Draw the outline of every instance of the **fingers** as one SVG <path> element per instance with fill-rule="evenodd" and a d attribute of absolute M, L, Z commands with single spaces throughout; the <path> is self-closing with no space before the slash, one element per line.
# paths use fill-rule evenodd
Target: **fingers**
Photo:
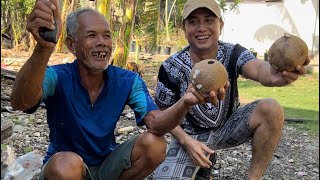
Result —
<path fill-rule="evenodd" d="M 225 86 L 220 88 L 217 93 L 215 91 L 211 91 L 209 94 L 212 105 L 213 104 L 217 106 L 219 101 L 219 100 L 223 100 L 225 98 L 226 94 L 226 89 L 228 89 L 230 85 L 230 84 L 229 80 L 225 85 Z"/>
<path fill-rule="evenodd" d="M 288 82 L 285 84 L 290 84 L 298 79 L 298 74 L 293 72 L 284 71 L 282 72 L 283 78 Z"/>
<path fill-rule="evenodd" d="M 53 16 L 56 17 L 53 19 L 60 19 L 61 17 L 60 9 L 58 8 L 60 8 L 59 1 L 60 0 L 49 0 L 52 4 L 51 8 L 53 12 Z"/>
<path fill-rule="evenodd" d="M 194 163 L 200 166 L 206 168 L 210 168 L 211 165 L 212 167 L 212 162 L 211 162 L 209 157 L 211 157 L 209 156 L 215 152 L 209 148 L 204 144 L 202 144 L 201 147 L 203 152 L 199 153 L 198 156 L 199 157 L 194 157 L 195 160 L 196 158 L 196 163 Z"/>
<path fill-rule="evenodd" d="M 55 5 L 49 1 L 45 0 L 41 0 L 37 1 L 34 8 L 32 12 L 28 17 L 30 22 L 34 21 L 38 19 L 42 19 L 45 23 L 47 21 L 48 23 L 53 25 L 53 10 L 57 9 Z M 49 29 L 49 26 L 48 27 Z"/>
<path fill-rule="evenodd" d="M 226 84 L 224 87 L 226 89 L 228 89 L 230 86 L 230 82 L 228 80 Z"/>
<path fill-rule="evenodd" d="M 51 30 L 53 30 L 55 29 L 53 20 L 51 15 L 43 11 L 37 9 L 37 10 L 34 11 L 32 15 L 31 13 L 28 19 L 28 23 L 27 27 L 30 32 L 34 30 L 38 30 L 41 27 L 45 27 Z M 51 13 L 52 15 L 52 12 Z"/>
<path fill-rule="evenodd" d="M 228 81 L 223 88 L 222 86 L 218 91 L 219 92 L 212 91 L 208 94 L 202 94 L 195 90 L 193 86 L 190 84 L 187 90 L 187 92 L 191 92 L 196 98 L 198 101 L 197 103 L 201 104 L 210 103 L 214 104 L 216 106 L 218 105 L 219 101 L 224 99 L 226 95 L 226 89 L 229 88 L 230 84 Z"/>
<path fill-rule="evenodd" d="M 209 94 L 211 103 L 215 105 L 216 107 L 218 105 L 219 99 L 218 101 L 218 96 L 217 96 L 215 91 L 211 91 Z"/>
<path fill-rule="evenodd" d="M 309 56 L 308 56 L 306 60 L 303 65 L 304 66 L 308 65 L 310 63 L 311 59 Z"/>
<path fill-rule="evenodd" d="M 218 90 L 218 98 L 219 100 L 223 100 L 225 98 L 226 92 L 226 86 L 223 87 Z"/>
<path fill-rule="evenodd" d="M 193 95 L 194 97 L 195 95 L 195 100 L 193 100 L 197 102 L 193 102 L 190 104 L 196 104 L 200 103 L 201 104 L 205 104 L 206 102 L 206 97 L 205 97 L 202 95 L 197 91 L 196 91 L 192 85 L 193 84 L 190 84 L 187 90 L 187 92 L 191 92 Z"/>
<path fill-rule="evenodd" d="M 299 75 L 302 75 L 307 73 L 307 71 L 305 67 L 306 66 L 302 66 L 300 65 L 296 67 L 296 70 Z"/>
<path fill-rule="evenodd" d="M 205 151 L 206 152 L 210 155 L 216 152 L 208 147 L 209 146 L 204 145 L 203 148 Z M 209 157 L 208 156 L 208 158 L 209 158 Z"/>
<path fill-rule="evenodd" d="M 57 13 L 58 7 L 57 9 L 58 4 L 58 0 L 37 0 L 34 7 L 32 11 L 28 16 L 27 21 L 27 29 L 34 37 L 37 42 L 41 45 L 46 47 L 50 47 L 50 48 L 55 46 L 53 43 L 44 41 L 40 36 L 39 33 L 39 29 L 42 27 L 49 28 L 47 29 L 53 30 L 55 29 L 54 22 L 54 13 Z"/>

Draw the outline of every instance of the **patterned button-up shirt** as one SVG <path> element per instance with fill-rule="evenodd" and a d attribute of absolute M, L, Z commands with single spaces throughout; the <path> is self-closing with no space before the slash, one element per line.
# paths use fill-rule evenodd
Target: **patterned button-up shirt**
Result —
<path fill-rule="evenodd" d="M 166 108 L 169 107 L 179 100 L 185 93 L 191 81 L 189 76 L 193 65 L 189 51 L 190 46 L 187 46 L 182 50 L 174 54 L 162 63 L 159 70 L 157 87 L 156 91 L 155 100 L 158 106 Z M 181 124 L 185 131 L 190 134 L 195 134 L 207 131 L 209 129 L 217 128 L 220 125 L 224 123 L 227 117 L 230 99 L 230 86 L 227 90 L 225 99 L 220 101 L 217 106 L 210 103 L 193 106 L 190 112 L 185 117 Z M 227 68 L 230 60 L 230 56 L 235 45 L 219 41 L 218 44 L 218 49 L 216 59 L 220 62 Z M 236 78 L 241 74 L 241 70 L 244 64 L 256 57 L 249 50 L 245 49 L 240 55 L 237 60 L 235 74 Z M 228 72 L 230 81 L 230 73 L 228 70 Z"/>

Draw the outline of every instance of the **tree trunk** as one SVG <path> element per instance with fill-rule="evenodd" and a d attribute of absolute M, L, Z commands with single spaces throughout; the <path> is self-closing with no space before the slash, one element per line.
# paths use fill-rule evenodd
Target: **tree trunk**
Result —
<path fill-rule="evenodd" d="M 99 12 L 105 16 L 108 23 L 110 27 L 110 29 L 112 29 L 111 26 L 111 0 L 98 0 L 96 1 L 97 5 L 96 8 Z"/>
<path fill-rule="evenodd" d="M 131 39 L 132 30 L 133 28 L 135 15 L 135 11 L 137 0 L 125 0 L 125 8 L 126 6 L 125 13 L 123 19 L 123 21 L 121 25 L 118 39 L 116 41 L 116 47 L 114 53 L 113 61 L 113 65 L 115 65 L 121 67 L 125 67 L 129 53 L 129 47 Z"/>
<path fill-rule="evenodd" d="M 61 34 L 58 39 L 58 41 L 56 47 L 56 52 L 63 52 L 67 49 L 64 43 L 64 41 L 66 37 L 66 18 L 69 13 L 75 9 L 78 3 L 78 0 L 64 0 L 64 2 L 62 8 L 61 14 L 62 24 L 62 29 Z"/>

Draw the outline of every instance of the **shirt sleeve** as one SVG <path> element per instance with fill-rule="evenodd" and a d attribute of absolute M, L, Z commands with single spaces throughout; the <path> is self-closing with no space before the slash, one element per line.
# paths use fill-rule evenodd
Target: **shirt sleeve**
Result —
<path fill-rule="evenodd" d="M 174 82 L 173 76 L 172 78 L 165 68 L 163 64 L 162 64 L 159 69 L 157 86 L 156 90 L 155 99 L 156 104 L 161 107 L 167 108 L 173 105 L 177 100 L 177 86 Z"/>
<path fill-rule="evenodd" d="M 132 90 L 129 97 L 129 103 L 128 103 L 132 110 L 134 111 L 137 124 L 140 125 L 144 125 L 143 121 L 142 121 L 148 112 L 155 110 L 158 110 L 158 108 L 154 101 L 150 95 L 148 91 L 147 87 L 142 79 L 137 75 L 135 78 L 135 79 L 132 86 Z"/>
<path fill-rule="evenodd" d="M 242 74 L 242 68 L 245 64 L 251 60 L 256 58 L 250 50 L 247 49 L 243 51 L 238 58 L 237 63 L 237 74 Z"/>
<path fill-rule="evenodd" d="M 48 67 L 46 71 L 42 87 L 43 89 L 43 99 L 45 99 L 49 96 L 53 96 L 55 92 L 55 89 L 57 81 L 57 74 L 53 67 Z"/>
<path fill-rule="evenodd" d="M 57 79 L 57 74 L 55 70 L 51 67 L 48 67 L 46 70 L 46 71 L 44 79 L 42 86 L 43 94 L 42 99 L 33 107 L 27 110 L 23 111 L 24 112 L 30 114 L 34 113 L 40 105 L 42 101 L 46 99 L 48 96 L 52 96 L 54 95 Z"/>

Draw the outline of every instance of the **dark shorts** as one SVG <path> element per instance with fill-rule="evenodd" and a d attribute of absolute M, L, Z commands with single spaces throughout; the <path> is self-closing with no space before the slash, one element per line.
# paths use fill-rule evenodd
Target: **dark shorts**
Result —
<path fill-rule="evenodd" d="M 139 136 L 137 136 L 119 145 L 118 146 L 115 150 L 110 153 L 100 166 L 90 166 L 88 167 L 84 162 L 84 165 L 87 170 L 86 180 L 99 180 L 114 179 L 118 179 L 121 174 L 123 170 L 129 169 L 131 166 L 131 154 L 133 146 L 138 137 Z M 43 165 L 43 166 L 40 173 L 39 180 L 44 180 L 44 172 L 47 165 L 51 158 Z"/>
<path fill-rule="evenodd" d="M 204 143 L 209 147 L 214 150 L 224 149 L 234 147 L 252 139 L 254 133 L 249 127 L 249 123 L 251 115 L 259 100 L 258 100 L 237 109 L 232 115 L 225 123 L 225 124 L 216 129 L 204 133 L 193 135 L 189 135 L 193 138 Z M 176 139 L 172 139 L 170 143 L 167 148 L 167 156 L 165 160 L 156 170 L 154 174 L 154 179 L 169 180 L 171 179 L 188 180 L 192 179 L 196 174 L 200 167 L 194 164 L 189 157 L 187 152 Z"/>

